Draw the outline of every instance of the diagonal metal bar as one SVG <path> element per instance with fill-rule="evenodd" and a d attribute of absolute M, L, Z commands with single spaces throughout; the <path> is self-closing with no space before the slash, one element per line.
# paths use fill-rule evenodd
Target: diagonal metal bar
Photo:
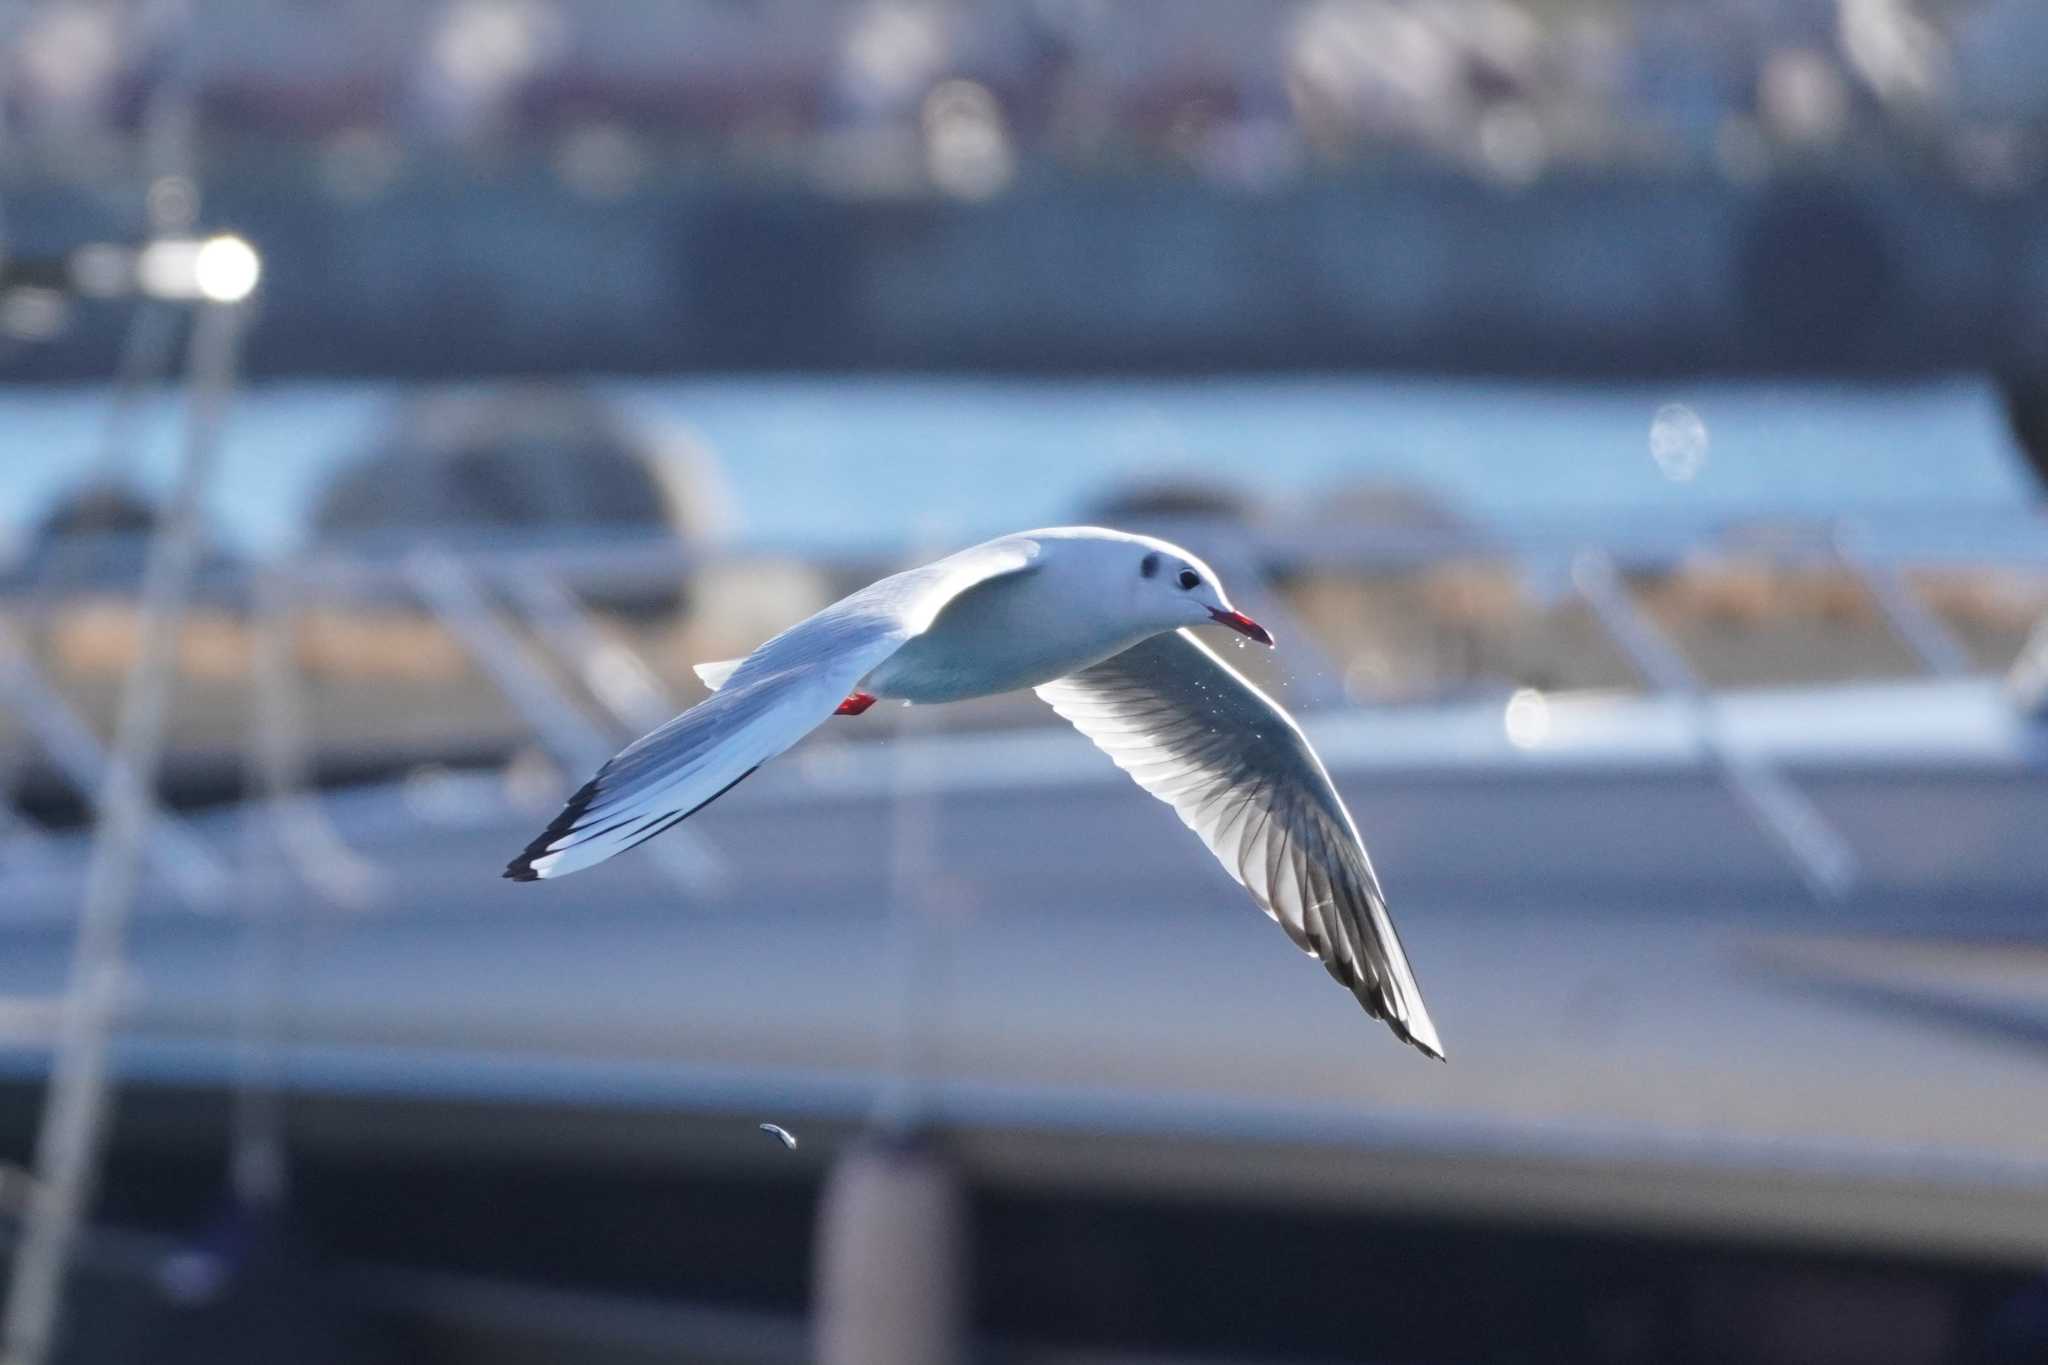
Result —
<path fill-rule="evenodd" d="M 1940 677 L 1961 677 L 1973 671 L 1969 654 L 1945 624 L 1913 592 L 1894 564 L 1866 553 L 1864 543 L 1868 536 L 1858 527 L 1847 525 L 1837 528 L 1832 544 L 1839 561 L 1859 578 L 1897 636 L 1918 656 L 1924 666 Z"/>
<path fill-rule="evenodd" d="M 456 556 L 439 547 L 425 545 L 404 557 L 405 575 L 416 593 L 524 718 L 559 765 L 578 773 L 595 772 L 616 750 L 613 741 L 550 678 L 525 645 L 507 629 L 492 608 L 474 574 Z M 699 831 L 678 827 L 650 845 L 657 864 L 691 893 L 708 894 L 727 884 L 723 861 Z"/>
<path fill-rule="evenodd" d="M 99 737 L 42 673 L 17 632 L 0 621 L 0 702 L 17 716 L 58 773 L 85 799 L 92 802 L 111 780 L 112 761 Z M 191 908 L 212 910 L 222 905 L 227 894 L 228 874 L 220 858 L 178 815 L 162 809 L 151 791 L 141 794 L 153 807 L 145 838 L 149 861 L 179 897 Z"/>
<path fill-rule="evenodd" d="M 636 736 L 662 725 L 680 709 L 641 656 L 622 642 L 604 635 L 584 607 L 555 575 L 542 571 L 503 574 L 498 581 L 527 625 L 563 664 L 575 670 L 585 686 L 629 736 Z"/>
<path fill-rule="evenodd" d="M 1572 561 L 1570 580 L 1611 636 L 1655 689 L 1688 701 L 1703 745 L 1729 788 L 1763 833 L 1781 848 L 1815 898 L 1827 902 L 1838 901 L 1851 889 L 1859 872 L 1854 850 L 1811 801 L 1771 765 L 1729 743 L 1702 684 L 1678 651 L 1635 605 L 1605 554 L 1583 549 Z"/>

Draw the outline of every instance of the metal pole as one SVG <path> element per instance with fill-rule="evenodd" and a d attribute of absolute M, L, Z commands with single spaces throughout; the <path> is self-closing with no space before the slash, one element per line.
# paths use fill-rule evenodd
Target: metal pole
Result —
<path fill-rule="evenodd" d="M 933 894 L 936 807 L 929 775 L 930 745 L 914 742 L 927 727 L 928 714 L 912 707 L 903 715 L 896 738 L 902 741 L 892 761 L 897 787 L 890 804 L 893 811 L 890 868 L 891 902 L 887 924 L 894 1017 L 891 1021 L 883 1085 L 870 1121 L 874 1131 L 895 1136 L 915 1132 L 921 1125 L 930 1036 L 942 989 L 938 913 Z"/>
<path fill-rule="evenodd" d="M 143 237 L 150 240 L 189 233 L 200 209 L 194 166 L 190 31 L 189 16 L 180 14 L 181 38 L 172 48 L 170 67 L 144 105 L 140 138 L 144 191 Z M 175 359 L 186 312 L 167 300 L 135 295 L 116 367 L 100 445 L 85 474 L 83 486 L 118 486 L 134 476 L 139 440 L 138 421 L 149 387 L 168 372 Z M 73 570 L 89 564 L 97 536 L 54 538 L 32 597 L 31 618 L 41 629 Z M 172 182 L 187 188 L 183 196 L 161 192 Z"/>
<path fill-rule="evenodd" d="M 956 1164 L 925 1126 L 935 1029 L 944 989 L 943 909 L 937 896 L 936 803 L 926 772 L 930 745 L 902 744 L 895 758 L 889 928 L 895 1006 L 885 1076 L 866 1135 L 838 1157 L 828 1177 L 818 1213 L 813 1320 L 815 1359 L 822 1365 L 955 1365 L 964 1355 L 969 1237 L 966 1202 Z M 914 707 L 904 718 L 899 738 L 929 727 L 929 716 Z"/>
<path fill-rule="evenodd" d="M 812 1330 L 816 1365 L 957 1365 L 965 1357 L 970 1238 L 964 1183 L 946 1153 L 924 1140 L 873 1135 L 841 1155 L 832 1167 L 820 1203 Z"/>
<path fill-rule="evenodd" d="M 302 680 L 296 664 L 296 627 L 306 580 L 296 568 L 272 565 L 256 573 L 251 600 L 252 678 L 255 697 L 255 761 L 257 781 L 250 794 L 262 796 L 275 855 L 325 901 L 350 908 L 365 908 L 376 902 L 382 880 L 376 866 L 356 854 L 306 789 L 308 763 Z"/>
<path fill-rule="evenodd" d="M 282 1204 L 288 1181 L 283 1092 L 283 1024 L 290 946 L 283 898 L 301 882 L 299 862 L 287 856 L 291 803 L 298 776 L 297 712 L 289 703 L 295 596 L 287 575 L 267 566 L 256 571 L 249 603 L 255 705 L 247 752 L 248 785 L 242 809 L 244 914 L 236 959 L 236 1073 L 231 1124 L 229 1179 L 241 1208 L 274 1208 Z M 302 883 L 309 889 L 318 888 L 317 869 L 308 867 Z"/>
<path fill-rule="evenodd" d="M 0 1358 L 7 1365 L 43 1365 L 55 1344 L 65 1271 L 89 1203 L 111 1099 L 107 1070 L 108 1043 L 122 988 L 126 932 L 137 884 L 141 850 L 154 808 L 150 796 L 160 756 L 178 635 L 200 546 L 201 502 L 217 460 L 219 432 L 234 379 L 243 313 L 238 305 L 218 304 L 201 307 L 192 339 L 190 408 L 186 449 L 165 521 L 151 545 L 143 585 L 140 649 L 124 690 L 116 743 L 106 781 L 98 794 L 98 824 L 36 1152 L 36 1180 L 0 1326 Z"/>
<path fill-rule="evenodd" d="M 885 1080 L 866 1134 L 836 1157 L 821 1197 L 816 1234 L 813 1317 L 814 1359 L 821 1365 L 956 1365 L 964 1356 L 970 1239 L 966 1201 L 957 1165 L 936 1137 L 925 1130 L 931 1028 L 939 1001 L 941 965 L 932 882 L 935 807 L 915 754 L 928 746 L 907 745 L 895 764 L 905 789 L 897 794 L 890 933 L 896 1004 Z"/>
<path fill-rule="evenodd" d="M 933 1034 L 943 1006 L 946 945 L 940 942 L 944 910 L 938 899 L 937 803 L 930 777 L 931 744 L 913 742 L 934 728 L 935 714 L 929 707 L 900 709 L 894 738 L 900 741 L 891 762 L 896 789 L 892 796 L 888 932 L 895 1016 L 889 1037 L 883 1084 L 870 1117 L 871 1132 L 889 1139 L 904 1139 L 922 1129 Z M 917 538 L 920 560 L 934 558 L 947 539 L 945 526 L 933 524 Z"/>

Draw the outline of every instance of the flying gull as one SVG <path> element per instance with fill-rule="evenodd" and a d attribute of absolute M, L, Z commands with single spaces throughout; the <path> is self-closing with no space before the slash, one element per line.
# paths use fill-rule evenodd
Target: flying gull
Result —
<path fill-rule="evenodd" d="M 1030 687 L 1154 796 L 1170 804 L 1267 915 L 1400 1038 L 1438 1060 L 1444 1055 L 1365 848 L 1326 771 L 1293 718 L 1199 641 L 1187 627 L 1215 622 L 1270 647 L 1271 635 L 1232 606 L 1208 565 L 1164 540 L 1087 527 L 1040 530 L 999 538 L 873 583 L 786 630 L 743 659 L 697 666 L 714 694 L 612 757 L 503 873 L 516 881 L 550 879 L 587 868 L 652 838 L 707 805 L 833 715 L 857 715 L 882 698 L 929 705 Z"/>

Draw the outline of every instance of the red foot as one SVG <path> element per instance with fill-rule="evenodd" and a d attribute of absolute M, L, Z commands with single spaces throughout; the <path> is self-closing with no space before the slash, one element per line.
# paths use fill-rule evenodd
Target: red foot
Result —
<path fill-rule="evenodd" d="M 878 699 L 873 695 L 861 692 L 853 692 L 837 708 L 834 714 L 844 716 L 858 716 L 875 704 Z"/>

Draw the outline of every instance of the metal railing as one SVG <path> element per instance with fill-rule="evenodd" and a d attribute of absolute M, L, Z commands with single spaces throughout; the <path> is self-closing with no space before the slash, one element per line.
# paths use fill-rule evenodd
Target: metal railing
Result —
<path fill-rule="evenodd" d="M 1717 729 L 1708 688 L 1684 654 L 1639 606 L 1626 577 L 1673 570 L 1688 553 L 1713 546 L 1844 571 L 1862 589 L 1895 636 L 1930 677 L 1956 677 L 1971 671 L 1970 658 L 1943 622 L 1916 597 L 1904 574 L 1917 567 L 1996 566 L 2048 572 L 2048 525 L 2030 518 L 1988 528 L 1971 547 L 1942 527 L 1823 526 L 1758 547 L 1737 536 L 1683 540 L 1636 536 L 1611 549 L 1570 528 L 1478 535 L 1466 532 L 1320 532 L 1311 544 L 1212 523 L 1160 528 L 1205 550 L 1259 615 L 1280 629 L 1291 658 L 1289 701 L 1308 713 L 1348 706 L 1339 671 L 1270 583 L 1310 572 L 1401 572 L 1449 561 L 1493 563 L 1515 576 L 1539 599 L 1560 582 L 1578 599 L 1650 693 L 1684 703 L 1706 763 L 1816 896 L 1833 901 L 1847 892 L 1857 877 L 1855 853 L 1789 779 L 1763 757 L 1731 747 Z M 665 589 L 738 553 L 698 550 L 669 539 L 565 536 L 548 543 L 467 535 L 398 546 L 319 546 L 288 560 L 260 566 L 208 565 L 204 586 L 256 616 L 257 584 L 268 582 L 288 604 L 285 636 L 314 604 L 398 604 L 424 613 L 509 706 L 526 733 L 566 775 L 591 772 L 625 742 L 666 720 L 680 705 L 633 645 L 599 628 L 586 604 L 594 597 Z M 39 667 L 19 634 L 0 622 L 0 705 L 56 774 L 87 801 L 103 786 L 108 761 L 104 745 Z M 229 899 L 227 863 L 175 813 L 157 808 L 144 855 L 189 906 L 218 907 Z M 694 830 L 656 843 L 662 867 L 684 891 L 710 891 L 728 875 L 712 843 Z M 326 847 L 319 860 L 332 867 L 340 836 L 320 830 L 317 806 L 298 806 L 301 848 Z M 43 835 L 19 816 L 0 846 L 32 863 Z M 846 574 L 887 572 L 892 557 L 876 554 L 825 561 Z M 303 712 L 303 677 L 292 671 L 290 708 Z M 582 698 L 562 686 L 565 675 L 580 684 Z M 303 752 L 290 760 L 302 774 L 310 766 Z"/>

